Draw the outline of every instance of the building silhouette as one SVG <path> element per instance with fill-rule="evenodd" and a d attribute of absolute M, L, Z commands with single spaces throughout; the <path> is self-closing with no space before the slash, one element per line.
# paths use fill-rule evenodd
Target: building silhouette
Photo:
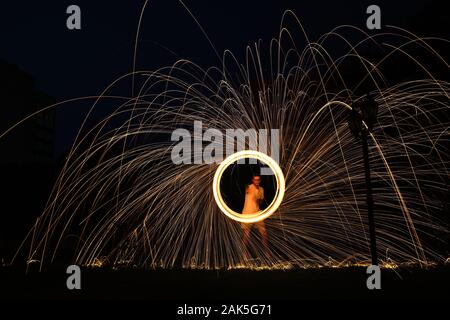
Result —
<path fill-rule="evenodd" d="M 53 161 L 55 121 L 55 114 L 53 110 L 49 110 L 40 113 L 27 120 L 22 123 L 0 140 L 0 164 L 15 164 L 20 165 L 33 164 L 49 164 Z M 36 89 L 33 78 L 22 70 L 17 66 L 6 62 L 0 59 L 0 133 L 4 132 L 17 123 L 33 113 L 55 102 L 52 98 L 47 95 L 40 92 Z"/>

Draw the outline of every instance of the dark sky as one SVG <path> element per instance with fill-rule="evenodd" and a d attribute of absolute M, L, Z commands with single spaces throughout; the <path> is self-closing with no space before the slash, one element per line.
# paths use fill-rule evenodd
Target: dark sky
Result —
<path fill-rule="evenodd" d="M 117 77 L 131 71 L 135 33 L 143 0 L 114 1 L 58 0 L 24 1 L 2 2 L 0 14 L 0 58 L 14 64 L 33 76 L 39 89 L 60 101 L 68 98 L 98 94 Z M 303 1 L 297 0 L 285 1 L 185 0 L 186 4 L 204 28 L 219 52 L 228 49 L 242 55 L 246 45 L 260 38 L 267 42 L 278 33 L 282 13 L 287 9 L 292 9 L 298 16 L 313 39 L 336 26 L 346 24 L 364 27 L 367 16 L 365 11 L 369 4 L 378 4 L 382 9 L 382 25 L 390 24 L 407 27 L 420 16 L 426 1 Z M 153 69 L 173 63 L 179 57 L 188 58 L 204 66 L 215 65 L 217 61 L 213 51 L 193 19 L 177 0 L 150 0 L 144 15 L 139 45 L 138 60 L 138 69 Z M 56 149 L 60 151 L 66 148 L 70 139 L 77 130 L 89 104 L 69 104 L 57 110 L 57 142 Z M 82 12 L 82 31 L 71 31 L 66 28 L 66 8 L 71 4 L 80 5 Z"/>

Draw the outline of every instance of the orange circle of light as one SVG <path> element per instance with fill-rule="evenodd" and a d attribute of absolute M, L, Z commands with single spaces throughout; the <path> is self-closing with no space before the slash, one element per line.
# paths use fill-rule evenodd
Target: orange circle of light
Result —
<path fill-rule="evenodd" d="M 264 220 L 275 212 L 281 204 L 285 191 L 285 181 L 283 172 L 275 160 L 263 153 L 252 150 L 243 150 L 235 153 L 227 157 L 225 160 L 221 162 L 215 173 L 213 181 L 213 194 L 216 202 L 219 208 L 225 215 L 234 220 L 246 223 L 252 223 Z M 229 208 L 223 199 L 220 189 L 220 181 L 225 170 L 234 162 L 246 158 L 254 158 L 268 165 L 275 175 L 277 185 L 277 189 L 272 203 L 265 209 L 253 214 L 246 214 L 244 215 L 236 212 Z"/>

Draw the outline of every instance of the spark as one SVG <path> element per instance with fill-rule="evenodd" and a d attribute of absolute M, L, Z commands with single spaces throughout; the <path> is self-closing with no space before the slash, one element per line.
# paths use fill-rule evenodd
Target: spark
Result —
<path fill-rule="evenodd" d="M 285 192 L 285 184 L 283 172 L 278 165 L 272 158 L 265 154 L 254 150 L 244 150 L 235 153 L 226 158 L 218 167 L 214 175 L 213 182 L 213 192 L 214 198 L 218 206 L 223 213 L 230 218 L 239 222 L 250 223 L 261 221 L 269 217 L 277 210 L 281 203 Z M 223 200 L 220 188 L 220 183 L 222 175 L 229 165 L 241 159 L 245 159 L 246 158 L 250 158 L 259 160 L 269 166 L 275 176 L 277 189 L 272 203 L 265 209 L 254 214 L 249 214 L 243 215 L 235 212 L 229 208 L 224 200 Z"/>
<path fill-rule="evenodd" d="M 367 81 L 372 85 L 371 95 L 380 106 L 378 123 L 371 137 L 370 149 L 378 246 L 381 266 L 389 268 L 412 263 L 424 266 L 449 261 L 430 241 L 446 244 L 441 235 L 449 232 L 439 215 L 443 196 L 448 190 L 449 101 L 450 83 L 434 76 L 421 58 L 414 56 L 415 48 L 427 49 L 428 59 L 448 73 L 448 64 L 428 42 L 435 39 L 420 38 L 404 30 L 392 27 L 388 32 L 370 35 L 353 26 L 341 26 L 325 34 L 315 42 L 310 42 L 301 25 L 292 29 L 304 32 L 299 37 L 283 25 L 289 16 L 300 22 L 291 11 L 283 16 L 279 35 L 266 50 L 259 43 L 247 48 L 244 61 L 239 61 L 229 50 L 223 54 L 221 66 L 204 69 L 192 61 L 182 60 L 155 71 L 135 70 L 111 83 L 95 100 L 53 188 L 46 207 L 18 251 L 29 250 L 28 259 L 45 265 L 52 262 L 62 251 L 69 234 L 77 236 L 78 245 L 73 248 L 74 263 L 87 266 L 122 265 L 149 268 L 171 268 L 180 265 L 185 268 L 224 269 L 248 268 L 255 270 L 368 265 L 370 261 L 365 195 L 364 167 L 360 147 L 348 130 L 346 116 L 359 88 Z M 173 143 L 169 138 L 172 131 L 179 128 L 191 128 L 194 121 L 202 121 L 205 127 L 223 130 L 230 128 L 280 129 L 279 185 L 286 185 L 272 211 L 264 216 L 270 245 L 268 254 L 257 237 L 252 237 L 249 248 L 243 245 L 241 228 L 236 215 L 229 216 L 216 202 L 219 194 L 213 183 L 219 164 L 174 165 L 169 157 Z M 390 85 L 382 73 L 383 65 L 396 55 L 412 62 L 418 71 L 424 71 L 425 77 Z M 85 127 L 92 111 L 105 103 L 115 110 L 92 128 Z M 117 84 L 131 78 L 134 96 L 122 97 L 110 94 Z M 374 59 L 362 52 L 367 44 L 379 49 L 382 59 Z M 353 70 L 364 70 L 363 74 L 350 77 L 341 71 L 350 63 Z M 336 40 L 345 50 L 338 54 L 329 48 Z M 20 122 L 0 136 L 10 133 Z M 61 107 L 63 103 L 45 108 Z"/>

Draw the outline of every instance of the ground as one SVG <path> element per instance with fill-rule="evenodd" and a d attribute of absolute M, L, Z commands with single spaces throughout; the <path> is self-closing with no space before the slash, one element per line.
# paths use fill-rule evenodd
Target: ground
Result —
<path fill-rule="evenodd" d="M 32 271 L 25 275 L 24 267 L 0 267 L 0 299 L 7 299 L 145 299 L 158 300 L 215 302 L 234 301 L 255 302 L 293 300 L 344 299 L 450 299 L 450 266 L 446 265 L 427 269 L 411 268 L 383 269 L 381 277 L 382 290 L 368 290 L 366 286 L 366 269 L 361 267 L 278 270 L 273 271 L 229 270 L 144 270 L 129 269 L 125 270 L 111 270 L 103 268 L 91 269 L 81 268 L 81 290 L 67 290 L 66 285 L 67 274 L 65 268 L 53 267 L 43 272 Z"/>

